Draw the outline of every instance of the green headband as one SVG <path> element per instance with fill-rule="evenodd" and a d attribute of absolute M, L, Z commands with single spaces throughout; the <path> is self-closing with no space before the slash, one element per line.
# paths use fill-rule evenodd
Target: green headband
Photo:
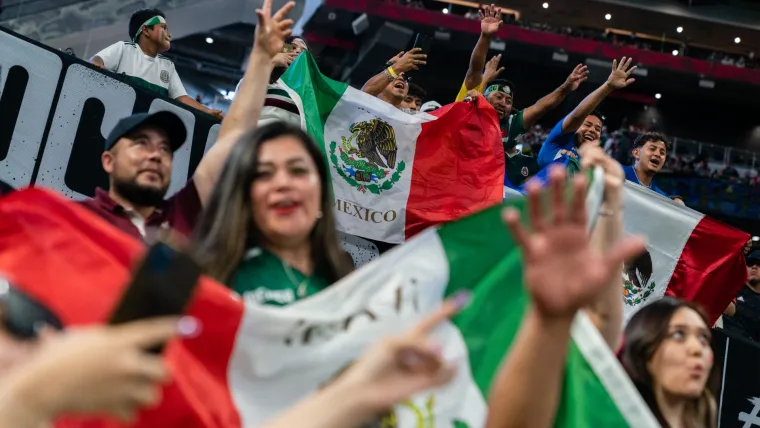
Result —
<path fill-rule="evenodd" d="M 489 86 L 488 86 L 484 93 L 485 97 L 486 96 L 492 92 L 503 92 L 511 96 L 512 94 L 512 88 L 507 84 L 494 84 Z"/>
<path fill-rule="evenodd" d="M 136 43 L 137 40 L 142 31 L 143 26 L 151 26 L 159 24 L 166 24 L 166 20 L 161 16 L 154 16 L 143 23 L 139 28 L 132 41 Z"/>

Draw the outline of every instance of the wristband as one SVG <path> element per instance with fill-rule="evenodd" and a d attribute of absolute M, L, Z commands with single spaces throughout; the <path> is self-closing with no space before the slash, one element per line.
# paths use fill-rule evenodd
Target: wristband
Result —
<path fill-rule="evenodd" d="M 394 80 L 395 80 L 392 76 L 387 68 L 383 70 L 384 75 L 385 75 L 389 82 L 391 82 Z"/>
<path fill-rule="evenodd" d="M 398 78 L 398 76 L 396 72 L 395 71 L 392 66 L 389 66 L 387 70 L 388 70 L 390 74 L 394 79 Z"/>

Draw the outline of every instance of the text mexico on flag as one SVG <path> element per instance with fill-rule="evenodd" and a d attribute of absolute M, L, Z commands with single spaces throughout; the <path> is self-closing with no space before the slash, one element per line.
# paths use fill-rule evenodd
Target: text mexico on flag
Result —
<path fill-rule="evenodd" d="M 312 136 L 323 151 L 331 177 L 338 231 L 386 243 L 397 244 L 430 226 L 460 218 L 500 202 L 503 194 L 504 158 L 497 117 L 491 106 L 481 97 L 475 102 L 450 104 L 430 114 L 410 115 L 381 100 L 321 74 L 312 56 L 305 51 L 288 69 L 281 79 L 281 84 L 298 106 L 304 129 Z"/>
<path fill-rule="evenodd" d="M 500 220 L 501 207 L 493 207 L 467 218 L 425 232 L 316 295 L 283 308 L 248 304 L 225 287 L 203 278 L 187 312 L 200 320 L 204 330 L 198 337 L 172 341 L 164 352 L 174 374 L 171 383 L 164 388 L 161 405 L 141 412 L 133 427 L 232 428 L 258 426 L 338 377 L 370 345 L 386 335 L 399 333 L 439 306 L 444 299 L 462 289 L 472 290 L 472 302 L 457 317 L 438 328 L 433 337 L 442 345 L 445 358 L 458 366 L 457 376 L 448 386 L 423 392 L 378 418 L 376 422 L 393 428 L 434 427 L 476 428 L 484 425 L 491 381 L 519 328 L 528 298 L 522 287 L 521 255 Z M 144 246 L 72 201 L 39 189 L 27 189 L 0 199 L 0 270 L 14 286 L 51 310 L 67 326 L 105 322 L 118 302 L 129 277 L 129 268 L 144 251 Z M 573 326 L 561 401 L 554 426 L 572 428 L 599 427 L 656 427 L 649 410 L 588 317 L 579 315 Z M 115 421 L 66 419 L 55 426 L 63 428 L 123 427 Z M 593 214 L 601 199 L 601 186 L 592 186 L 587 204 Z M 522 201 L 513 202 L 522 211 Z"/>

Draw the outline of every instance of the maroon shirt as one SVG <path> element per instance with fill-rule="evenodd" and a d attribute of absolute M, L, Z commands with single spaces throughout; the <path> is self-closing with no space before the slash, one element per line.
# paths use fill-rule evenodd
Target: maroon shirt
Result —
<path fill-rule="evenodd" d="M 190 235 L 202 210 L 201 202 L 193 180 L 189 180 L 185 187 L 168 199 L 149 216 L 145 221 L 146 230 L 156 228 L 171 228 L 186 236 Z M 145 240 L 148 236 L 144 238 L 123 207 L 111 199 L 107 191 L 97 187 L 95 197 L 80 203 L 122 231 L 141 240 Z"/>

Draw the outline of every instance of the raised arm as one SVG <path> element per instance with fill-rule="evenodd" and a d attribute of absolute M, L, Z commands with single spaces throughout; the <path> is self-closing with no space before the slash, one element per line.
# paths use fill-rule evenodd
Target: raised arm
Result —
<path fill-rule="evenodd" d="M 602 253 L 606 253 L 623 239 L 623 218 L 622 195 L 625 178 L 622 168 L 618 162 L 606 155 L 599 145 L 585 144 L 580 150 L 582 168 L 602 167 L 605 175 L 605 182 L 604 199 L 602 211 L 592 235 L 592 243 L 596 249 Z M 585 308 L 588 315 L 612 350 L 616 351 L 620 343 L 623 326 L 623 312 L 622 283 L 623 263 L 619 263 L 614 269 L 614 273 L 607 285 L 599 295 Z"/>
<path fill-rule="evenodd" d="M 269 78 L 273 68 L 272 58 L 282 50 L 285 38 L 290 35 L 293 21 L 285 18 L 296 3 L 290 1 L 272 16 L 271 11 L 272 0 L 265 0 L 261 9 L 257 10 L 259 22 L 256 29 L 253 51 L 240 88 L 222 124 L 217 141 L 203 158 L 195 171 L 193 179 L 201 201 L 204 205 L 210 195 L 230 152 L 240 136 L 256 126 L 265 102 Z"/>
<path fill-rule="evenodd" d="M 414 48 L 407 52 L 401 52 L 386 63 L 386 68 L 381 72 L 369 79 L 362 88 L 362 91 L 373 96 L 378 96 L 399 74 L 408 72 L 412 70 L 418 70 L 420 65 L 425 65 L 426 61 L 427 55 L 423 53 L 421 48 Z"/>
<path fill-rule="evenodd" d="M 487 428 L 544 428 L 553 425 L 559 400 L 572 320 L 579 309 L 587 305 L 601 293 L 614 275 L 619 264 L 643 250 L 643 242 L 637 238 L 626 238 L 604 253 L 597 250 L 591 243 L 586 227 L 585 197 L 587 180 L 582 173 L 572 179 L 572 199 L 565 200 L 565 169 L 557 165 L 549 171 L 550 208 L 543 207 L 538 184 L 531 181 L 527 186 L 527 201 L 530 230 L 521 225 L 520 214 L 510 207 L 505 210 L 504 218 L 516 243 L 521 247 L 524 261 L 523 281 L 526 291 L 532 296 L 532 305 L 527 311 L 517 336 L 496 378 L 490 395 Z"/>
<path fill-rule="evenodd" d="M 472 52 L 467 73 L 465 77 L 464 83 L 467 90 L 476 89 L 483 81 L 483 73 L 491 40 L 494 34 L 496 34 L 503 23 L 500 9 L 492 5 L 484 5 L 482 10 L 478 12 L 481 20 L 481 35 L 475 47 Z"/>
<path fill-rule="evenodd" d="M 531 106 L 526 108 L 523 113 L 523 121 L 525 129 L 531 128 L 542 117 L 547 113 L 558 106 L 569 94 L 577 89 L 588 77 L 589 72 L 587 67 L 579 63 L 563 84 L 551 93 L 543 97 Z"/>
<path fill-rule="evenodd" d="M 631 67 L 632 58 L 623 57 L 619 62 L 613 59 L 612 71 L 607 81 L 596 90 L 587 96 L 563 121 L 562 130 L 563 134 L 574 132 L 578 130 L 587 116 L 596 109 L 609 94 L 616 90 L 622 89 L 635 82 L 635 79 L 630 77 L 637 67 L 635 66 Z"/>

